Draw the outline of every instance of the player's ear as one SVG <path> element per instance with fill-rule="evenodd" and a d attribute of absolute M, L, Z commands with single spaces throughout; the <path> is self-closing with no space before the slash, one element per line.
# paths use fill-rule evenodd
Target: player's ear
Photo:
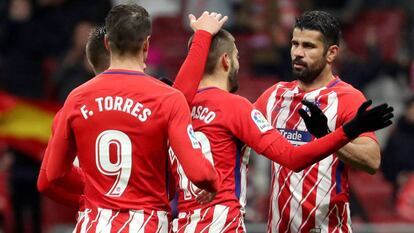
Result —
<path fill-rule="evenodd" d="M 338 54 L 339 50 L 339 46 L 337 45 L 331 45 L 328 49 L 326 55 L 326 59 L 328 63 L 332 63 L 336 58 Z"/>
<path fill-rule="evenodd" d="M 230 64 L 231 64 L 229 55 L 226 53 L 224 53 L 220 58 L 222 65 L 225 71 L 228 71 L 230 68 Z"/>
<path fill-rule="evenodd" d="M 143 52 L 146 53 L 148 52 L 149 48 L 149 42 L 150 36 L 147 36 L 147 37 L 143 44 Z"/>
<path fill-rule="evenodd" d="M 109 41 L 106 35 L 104 37 L 104 45 L 107 50 L 110 51 L 109 42 Z"/>

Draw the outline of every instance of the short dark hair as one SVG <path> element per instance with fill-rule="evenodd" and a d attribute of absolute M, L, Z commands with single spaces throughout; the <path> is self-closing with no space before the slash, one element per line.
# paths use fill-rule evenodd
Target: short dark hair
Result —
<path fill-rule="evenodd" d="M 122 55 L 127 54 L 136 54 L 142 47 L 144 40 L 151 34 L 151 21 L 148 13 L 145 8 L 136 4 L 122 4 L 114 7 L 110 10 L 106 18 L 106 24 L 107 36 L 112 52 Z"/>
<path fill-rule="evenodd" d="M 234 48 L 233 44 L 235 40 L 231 33 L 224 29 L 220 29 L 213 37 L 211 43 L 208 56 L 205 67 L 204 73 L 207 74 L 213 74 L 215 69 L 215 67 L 219 58 L 223 53 L 228 53 L 231 57 L 231 55 L 234 50 Z M 191 44 L 193 39 L 193 35 L 189 40 L 188 45 L 189 48 Z"/>
<path fill-rule="evenodd" d="M 314 30 L 318 31 L 322 33 L 326 48 L 333 45 L 339 45 L 341 33 L 340 28 L 340 23 L 335 17 L 328 13 L 323 11 L 308 11 L 296 19 L 295 28 L 310 30 Z"/>
<path fill-rule="evenodd" d="M 101 26 L 100 26 L 93 29 L 89 35 L 88 41 L 86 47 L 86 55 L 88 60 L 93 67 L 95 73 L 100 73 L 107 69 L 109 66 L 110 60 L 109 51 L 105 48 L 104 41 L 105 33 L 106 35 L 105 27 Z"/>

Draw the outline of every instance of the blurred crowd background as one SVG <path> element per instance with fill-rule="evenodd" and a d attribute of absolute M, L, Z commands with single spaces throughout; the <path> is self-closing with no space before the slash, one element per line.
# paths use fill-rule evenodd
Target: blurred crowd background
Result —
<path fill-rule="evenodd" d="M 253 101 L 267 88 L 279 81 L 291 80 L 290 43 L 292 28 L 296 17 L 307 10 L 324 10 L 330 12 L 340 19 L 343 33 L 340 55 L 336 62 L 335 72 L 343 80 L 353 85 L 377 103 L 386 101 L 395 108 L 397 117 L 393 126 L 377 133 L 383 150 L 381 170 L 374 176 L 353 170 L 350 175 L 351 197 L 351 212 L 356 232 L 398 232 L 397 222 L 402 227 L 400 232 L 414 232 L 414 199 L 414 0 L 137 0 L 133 2 L 143 5 L 150 13 L 154 23 L 146 72 L 155 76 L 173 79 L 186 55 L 187 40 L 191 34 L 187 19 L 188 12 L 199 16 L 204 10 L 217 11 L 231 18 L 224 27 L 234 34 L 240 55 L 240 89 L 238 93 Z M 0 232 L 66 232 L 71 230 L 75 219 L 76 210 L 69 209 L 39 195 L 36 190 L 36 182 L 43 151 L 50 132 L 50 125 L 53 114 L 63 102 L 71 90 L 94 76 L 85 58 L 85 46 L 90 30 L 99 25 L 103 25 L 106 13 L 113 5 L 132 1 L 112 0 L 0 0 Z M 269 161 L 253 155 L 250 161 L 246 223 L 258 224 L 267 222 L 270 174 Z M 392 231 L 383 231 L 388 224 L 393 224 Z"/>

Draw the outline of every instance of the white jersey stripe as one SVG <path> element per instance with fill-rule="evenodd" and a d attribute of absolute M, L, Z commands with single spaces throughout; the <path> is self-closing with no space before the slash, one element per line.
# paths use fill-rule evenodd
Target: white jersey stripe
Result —
<path fill-rule="evenodd" d="M 129 225 L 129 233 L 132 233 L 139 232 L 140 228 L 141 229 L 144 222 L 144 212 L 143 210 L 140 210 L 136 211 L 129 211 L 129 214 L 132 215 L 132 219 Z"/>
<path fill-rule="evenodd" d="M 290 191 L 291 193 L 295 193 L 298 187 L 299 183 L 304 180 L 306 176 L 310 173 L 312 169 L 308 169 L 306 173 L 304 174 L 293 188 L 293 191 L 291 188 Z M 284 211 L 287 206 L 291 201 L 294 197 L 293 195 L 290 195 L 286 201 L 281 211 L 280 210 L 280 214 L 284 213 Z M 280 224 L 281 219 L 280 217 L 276 228 L 278 228 Z M 314 164 L 310 167 L 312 168 L 317 165 L 315 164 Z M 291 210 L 291 215 L 292 213 L 292 208 Z M 294 174 L 292 171 L 291 174 Z M 293 217 L 289 218 L 292 219 L 292 218 Z"/>
<path fill-rule="evenodd" d="M 266 108 L 266 114 L 262 113 L 266 116 L 266 118 L 270 124 L 271 122 L 271 115 L 273 111 L 277 104 L 276 101 L 276 94 L 278 90 L 279 86 L 279 84 L 271 94 L 267 101 Z"/>
<path fill-rule="evenodd" d="M 282 99 L 276 101 L 276 96 L 279 88 L 279 84 L 273 93 L 272 91 L 272 93 L 269 99 L 268 99 L 266 107 L 267 119 L 269 123 L 272 123 L 272 114 L 275 109 L 279 103 Z M 282 94 L 283 96 L 287 91 L 287 90 Z M 277 113 L 280 114 L 280 113 L 281 112 Z M 274 105 L 271 105 L 272 104 Z"/>
<path fill-rule="evenodd" d="M 247 173 L 247 168 L 251 151 L 251 148 L 249 147 L 245 147 L 244 152 L 242 158 L 240 170 L 241 174 L 241 187 L 239 201 L 241 208 L 242 213 L 245 213 L 246 198 L 247 182 L 247 177 L 246 179 Z"/>
<path fill-rule="evenodd" d="M 280 105 L 281 111 L 279 111 L 279 115 L 273 119 L 272 120 L 273 124 L 271 125 L 276 125 L 276 127 L 279 128 L 285 128 L 286 124 L 286 120 L 289 115 L 290 110 L 290 106 L 292 102 L 294 94 L 298 93 L 298 89 L 297 87 L 292 91 L 286 92 L 283 96 L 283 101 L 281 107 Z"/>
<path fill-rule="evenodd" d="M 184 232 L 187 233 L 194 233 L 196 229 L 198 223 L 200 219 L 200 209 L 196 209 L 192 215 L 191 214 L 190 220 L 190 224 L 187 225 Z"/>
<path fill-rule="evenodd" d="M 321 161 L 318 170 L 318 178 L 322 176 L 322 180 L 318 187 L 316 191 L 316 204 L 315 222 L 316 226 L 320 226 L 322 219 L 326 214 L 329 210 L 329 206 L 331 199 L 330 191 L 331 184 L 336 181 L 331 180 L 335 177 L 332 177 L 332 169 L 336 163 L 337 158 L 332 155 Z M 338 108 L 338 98 L 336 92 L 332 92 L 328 94 L 327 107 L 324 112 L 328 119 L 328 126 L 330 129 L 332 131 L 336 129 L 336 124 Z M 329 225 L 329 217 L 328 222 L 326 225 Z"/>
<path fill-rule="evenodd" d="M 290 227 L 292 232 L 297 232 L 302 219 L 302 209 L 300 203 L 303 197 L 303 181 L 306 176 L 312 171 L 316 164 L 313 164 L 307 171 L 305 175 L 303 171 L 297 173 L 293 173 L 290 178 L 290 186 L 291 196 L 290 194 L 291 199 L 290 204 Z M 320 94 L 320 89 L 313 91 L 308 93 L 304 95 L 303 99 L 305 99 L 311 102 L 315 102 L 316 97 Z M 297 130 L 304 131 L 306 130 L 306 126 L 304 123 L 303 119 L 299 118 L 299 119 L 293 128 Z M 292 111 L 289 120 L 297 112 L 297 108 L 302 104 L 299 101 L 296 106 Z M 285 232 L 288 232 L 289 228 L 288 225 Z"/>
<path fill-rule="evenodd" d="M 98 222 L 95 233 L 106 233 L 110 232 L 111 226 L 110 222 L 111 223 L 110 219 L 112 215 L 112 210 L 108 209 L 106 209 L 98 208 L 100 212 L 100 215 L 98 219 Z"/>
<path fill-rule="evenodd" d="M 312 215 L 320 205 L 323 199 L 325 199 L 328 195 L 329 197 L 330 192 L 333 190 L 334 186 L 331 186 L 331 188 L 325 194 L 320 201 L 316 201 L 315 206 L 310 212 L 308 216 L 305 220 L 301 225 L 299 229 L 300 232 L 302 228 L 303 228 L 308 221 Z M 319 177 L 321 176 L 318 176 L 317 186 L 326 176 L 326 174 L 324 174 L 323 177 L 322 176 L 320 180 Z M 332 166 L 334 164 L 335 160 L 333 161 L 332 161 L 330 166 Z M 316 226 L 319 226 L 317 223 Z"/>
<path fill-rule="evenodd" d="M 209 230 L 209 233 L 218 233 L 222 231 L 226 222 L 228 214 L 229 209 L 230 208 L 223 205 L 215 205 L 214 210 L 213 216 L 212 225 Z"/>
<path fill-rule="evenodd" d="M 272 218 L 271 219 L 271 232 L 277 232 L 276 229 L 276 221 L 280 218 L 278 202 L 277 198 L 277 194 L 276 189 L 277 191 L 279 187 L 279 183 L 277 178 L 280 171 L 281 171 L 281 167 L 280 165 L 276 163 L 272 163 L 273 167 L 273 176 L 272 178 L 274 182 L 273 181 L 272 194 L 271 202 L 272 204 L 272 215 L 268 217 Z"/>

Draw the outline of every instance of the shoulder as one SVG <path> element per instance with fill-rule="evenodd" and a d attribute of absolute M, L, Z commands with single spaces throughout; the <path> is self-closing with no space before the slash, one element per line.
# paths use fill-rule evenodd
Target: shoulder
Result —
<path fill-rule="evenodd" d="M 272 96 L 276 96 L 278 93 L 282 93 L 287 90 L 290 90 L 296 87 L 297 85 L 297 81 L 288 82 L 284 82 L 280 81 L 282 82 L 278 82 L 267 89 L 261 94 L 255 103 L 256 106 L 266 106 L 267 102 L 268 102 L 270 97 Z"/>
<path fill-rule="evenodd" d="M 224 93 L 217 99 L 223 104 L 227 104 L 225 105 L 229 106 L 229 110 L 233 110 L 236 108 L 238 108 L 243 107 L 248 105 L 251 106 L 252 104 L 248 99 L 239 95 L 231 93 L 226 92 L 222 92 Z"/>
<path fill-rule="evenodd" d="M 333 90 L 337 93 L 339 98 L 347 100 L 347 99 L 352 100 L 352 99 L 357 100 L 364 100 L 365 98 L 364 94 L 359 90 L 354 87 L 350 84 L 343 81 L 340 81 L 338 84 L 333 87 Z"/>

